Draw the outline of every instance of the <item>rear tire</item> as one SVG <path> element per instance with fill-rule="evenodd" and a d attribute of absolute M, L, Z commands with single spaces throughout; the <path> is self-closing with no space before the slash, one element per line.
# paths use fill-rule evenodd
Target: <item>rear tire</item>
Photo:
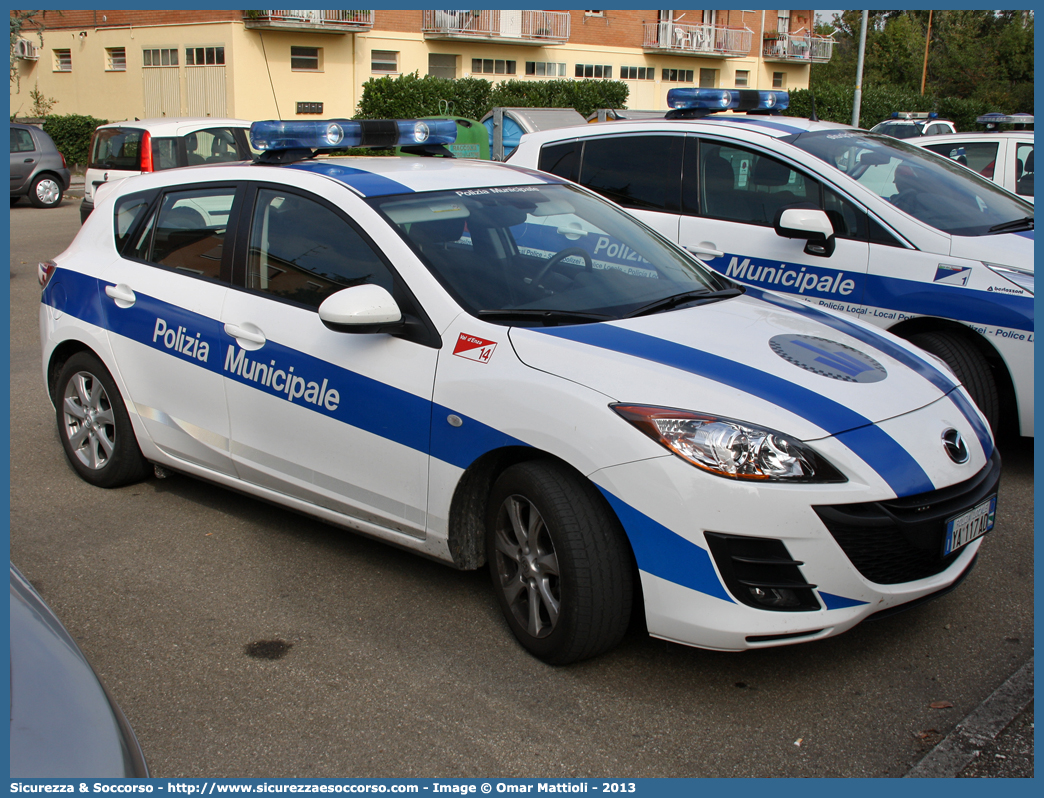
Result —
<path fill-rule="evenodd" d="M 127 411 L 112 377 L 98 358 L 89 352 L 77 352 L 63 365 L 57 381 L 55 394 L 56 416 L 59 436 L 70 464 L 80 477 L 92 485 L 105 488 L 113 488 L 141 481 L 148 475 L 149 467 L 139 448 Z"/>
<path fill-rule="evenodd" d="M 45 174 L 39 176 L 33 181 L 28 195 L 31 203 L 37 208 L 54 208 L 61 204 L 63 191 L 61 183 L 53 176 Z"/>
<path fill-rule="evenodd" d="M 512 631 L 521 644 L 541 660 L 558 666 L 602 654 L 617 645 L 626 633 L 630 619 L 634 590 L 631 552 L 623 530 L 610 508 L 589 482 L 564 465 L 549 460 L 521 463 L 506 470 L 495 484 L 490 497 L 487 519 L 487 557 L 497 599 Z"/>
<path fill-rule="evenodd" d="M 911 336 L 909 340 L 919 347 L 937 356 L 946 362 L 966 389 L 975 403 L 986 418 L 996 436 L 1000 419 L 1000 405 L 998 389 L 990 366 L 984 355 L 970 342 L 960 336 L 944 332 L 927 332 Z"/>

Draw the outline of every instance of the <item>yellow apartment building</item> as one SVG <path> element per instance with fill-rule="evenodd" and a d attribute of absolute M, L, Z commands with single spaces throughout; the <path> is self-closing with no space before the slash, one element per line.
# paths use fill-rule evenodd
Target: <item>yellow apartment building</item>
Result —
<path fill-rule="evenodd" d="M 682 86 L 770 89 L 807 89 L 811 64 L 830 60 L 833 40 L 812 34 L 813 10 L 630 11 L 626 10 L 273 10 L 243 11 L 51 10 L 40 13 L 41 30 L 28 23 L 14 47 L 10 113 L 21 117 L 33 115 L 32 90 L 55 102 L 52 113 L 77 113 L 113 120 L 167 116 L 207 116 L 252 119 L 354 116 L 366 80 L 409 73 L 452 78 L 475 76 L 493 81 L 566 79 L 623 80 L 629 88 L 629 109 L 665 109 L 667 89 Z"/>

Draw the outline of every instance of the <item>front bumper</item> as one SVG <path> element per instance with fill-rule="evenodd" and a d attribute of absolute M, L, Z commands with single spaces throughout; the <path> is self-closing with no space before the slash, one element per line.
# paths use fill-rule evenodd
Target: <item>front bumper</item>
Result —
<path fill-rule="evenodd" d="M 804 641 L 837 635 L 872 617 L 880 617 L 949 592 L 972 567 L 982 541 L 975 540 L 945 558 L 941 553 L 946 521 L 996 493 L 1000 475 L 1000 457 L 997 452 L 971 479 L 917 496 L 873 502 L 856 502 L 857 485 L 745 485 L 702 474 L 673 455 L 605 469 L 592 476 L 621 519 L 632 545 L 641 575 L 648 630 L 654 636 L 702 648 L 737 651 Z M 749 589 L 791 588 L 798 600 L 789 606 L 766 607 L 751 599 Z"/>

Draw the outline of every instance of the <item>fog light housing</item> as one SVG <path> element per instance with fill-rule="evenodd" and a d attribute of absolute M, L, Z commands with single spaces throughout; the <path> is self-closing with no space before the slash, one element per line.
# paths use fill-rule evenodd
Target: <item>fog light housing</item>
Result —
<path fill-rule="evenodd" d="M 749 587 L 750 594 L 758 604 L 775 609 L 781 609 L 796 608 L 801 606 L 801 602 L 793 590 L 785 588 L 775 588 Z"/>

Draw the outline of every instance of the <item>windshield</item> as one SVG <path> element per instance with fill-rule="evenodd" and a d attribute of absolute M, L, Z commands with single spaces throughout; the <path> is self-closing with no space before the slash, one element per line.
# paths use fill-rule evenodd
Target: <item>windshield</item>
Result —
<path fill-rule="evenodd" d="M 417 252 L 442 283 L 468 312 L 496 323 L 528 325 L 575 323 L 622 318 L 639 313 L 724 298 L 739 293 L 725 280 L 618 208 L 569 185 L 540 185 L 447 191 L 381 198 L 372 201 Z"/>
<path fill-rule="evenodd" d="M 888 135 L 900 139 L 914 138 L 920 135 L 922 130 L 922 126 L 917 124 L 887 122 L 876 125 L 872 128 L 870 132 Z"/>
<path fill-rule="evenodd" d="M 824 130 L 798 135 L 792 143 L 854 179 L 879 196 L 920 221 L 948 234 L 974 236 L 999 233 L 998 226 L 1026 219 L 1032 230 L 1033 206 L 955 162 L 926 150 L 890 137 L 854 130 Z"/>

